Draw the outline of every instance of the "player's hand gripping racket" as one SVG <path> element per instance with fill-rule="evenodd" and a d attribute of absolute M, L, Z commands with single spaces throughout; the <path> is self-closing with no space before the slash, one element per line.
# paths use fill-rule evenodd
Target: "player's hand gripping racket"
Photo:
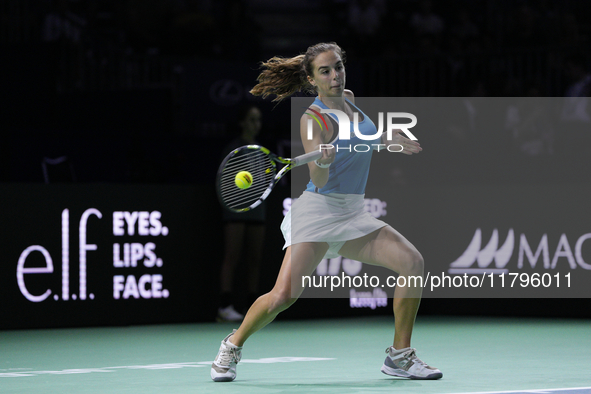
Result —
<path fill-rule="evenodd" d="M 220 165 L 217 175 L 216 184 L 218 195 L 222 205 L 234 212 L 246 212 L 258 206 L 264 201 L 281 178 L 293 168 L 321 158 L 322 152 L 316 151 L 301 155 L 292 159 L 279 157 L 262 146 L 254 145 L 248 145 L 236 149 L 229 153 Z M 277 163 L 286 165 L 277 173 Z"/>

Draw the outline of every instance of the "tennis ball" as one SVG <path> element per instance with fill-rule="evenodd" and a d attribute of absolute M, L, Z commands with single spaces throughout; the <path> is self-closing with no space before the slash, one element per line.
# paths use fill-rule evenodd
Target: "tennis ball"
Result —
<path fill-rule="evenodd" d="M 235 181 L 236 186 L 241 189 L 245 189 L 249 188 L 252 184 L 253 182 L 253 178 L 251 173 L 247 171 L 241 171 L 236 174 Z"/>

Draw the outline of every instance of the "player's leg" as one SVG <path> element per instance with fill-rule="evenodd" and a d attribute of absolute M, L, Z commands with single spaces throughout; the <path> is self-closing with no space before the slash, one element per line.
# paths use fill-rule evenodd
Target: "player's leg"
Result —
<path fill-rule="evenodd" d="M 416 248 L 398 232 L 390 226 L 386 226 L 372 233 L 360 238 L 346 242 L 339 252 L 342 256 L 365 263 L 385 267 L 405 277 L 423 275 L 423 258 Z M 406 286 L 397 286 L 394 295 L 395 332 L 394 345 L 397 348 L 409 347 L 415 319 L 418 309 L 423 288 L 408 285 L 409 280 Z"/>
<path fill-rule="evenodd" d="M 395 332 L 393 346 L 386 350 L 390 355 L 381 371 L 388 374 L 418 379 L 439 379 L 442 375 L 440 371 L 427 365 L 417 358 L 410 346 L 412 333 L 422 293 L 422 287 L 414 285 L 416 280 L 407 280 L 411 277 L 423 276 L 424 264 L 423 258 L 416 248 L 403 236 L 390 226 L 386 226 L 376 231 L 360 238 L 346 242 L 338 253 L 344 257 L 370 264 L 384 267 L 398 273 L 400 277 L 406 277 L 405 286 L 396 286 L 394 294 L 393 306 L 395 319 Z"/>
<path fill-rule="evenodd" d="M 271 291 L 259 297 L 249 309 L 240 327 L 223 340 L 220 349 L 211 369 L 211 376 L 214 381 L 233 381 L 236 376 L 236 364 L 240 361 L 242 347 L 245 341 L 253 334 L 274 320 L 277 315 L 295 302 L 303 290 L 300 281 L 292 281 L 292 277 L 299 278 L 305 275 L 310 275 L 322 259 L 329 247 L 327 243 L 300 243 L 288 247 L 274 287 Z"/>
<path fill-rule="evenodd" d="M 250 308 L 239 328 L 230 339 L 236 346 L 242 346 L 248 337 L 268 324 L 282 311 L 286 309 L 294 303 L 304 289 L 298 281 L 292 282 L 292 276 L 297 279 L 311 274 L 322 259 L 328 249 L 328 243 L 298 243 L 287 248 L 282 265 L 275 284 L 272 290 L 258 298 Z"/>

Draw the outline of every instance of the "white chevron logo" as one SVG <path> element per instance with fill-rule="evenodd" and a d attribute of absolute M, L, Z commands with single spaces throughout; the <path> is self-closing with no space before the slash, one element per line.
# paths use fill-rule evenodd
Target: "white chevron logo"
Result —
<path fill-rule="evenodd" d="M 509 230 L 507 237 L 502 246 L 498 248 L 499 240 L 498 230 L 494 229 L 491 238 L 486 246 L 481 249 L 482 239 L 482 232 L 479 227 L 475 232 L 474 236 L 467 248 L 460 257 L 450 264 L 451 268 L 447 271 L 451 274 L 458 274 L 469 273 L 473 274 L 486 273 L 494 273 L 499 274 L 508 272 L 508 269 L 505 268 L 513 252 L 515 242 L 513 229 Z M 494 267 L 489 267 L 494 259 Z M 472 266 L 477 262 L 477 268 Z"/>

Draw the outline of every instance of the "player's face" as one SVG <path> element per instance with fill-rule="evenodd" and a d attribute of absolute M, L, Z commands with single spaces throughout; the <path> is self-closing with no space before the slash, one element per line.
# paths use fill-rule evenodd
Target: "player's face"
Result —
<path fill-rule="evenodd" d="M 319 96 L 336 97 L 342 96 L 345 86 L 346 75 L 343 61 L 337 52 L 331 50 L 317 55 L 315 59 L 312 62 L 314 73 L 313 77 L 309 77 L 309 81 L 316 87 Z"/>

